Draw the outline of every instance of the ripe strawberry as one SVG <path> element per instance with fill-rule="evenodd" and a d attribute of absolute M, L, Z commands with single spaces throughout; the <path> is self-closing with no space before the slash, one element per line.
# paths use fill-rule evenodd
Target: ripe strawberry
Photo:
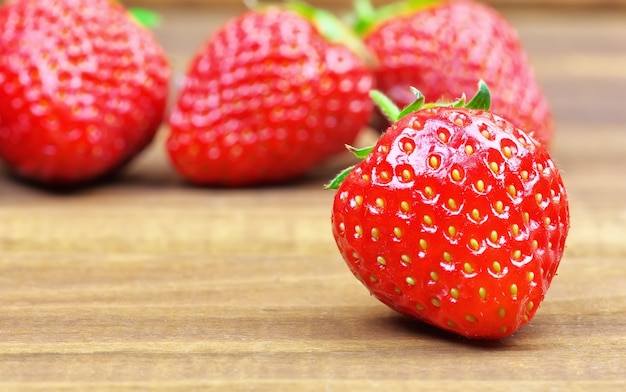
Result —
<path fill-rule="evenodd" d="M 360 3 L 360 20 L 356 26 L 366 45 L 379 60 L 375 73 L 377 87 L 401 107 L 408 104 L 414 99 L 405 86 L 413 85 L 432 99 L 452 100 L 460 93 L 471 94 L 475 87 L 476 80 L 483 79 L 489 85 L 494 97 L 491 109 L 528 132 L 533 133 L 535 138 L 549 146 L 552 139 L 552 120 L 549 105 L 536 79 L 516 31 L 502 15 L 487 5 L 471 0 L 410 0 L 405 2 L 391 4 L 376 11 Z M 382 131 L 389 123 L 379 117 L 373 125 Z"/>
<path fill-rule="evenodd" d="M 373 107 L 368 95 L 374 80 L 364 58 L 365 49 L 352 31 L 329 13 L 303 4 L 292 3 L 282 6 L 271 6 L 248 11 L 229 21 L 209 37 L 193 59 L 169 122 L 171 130 L 167 145 L 170 157 L 177 171 L 188 180 L 197 184 L 237 186 L 279 182 L 296 178 L 329 156 L 343 150 L 345 143 L 351 143 L 370 118 Z"/>
<path fill-rule="evenodd" d="M 46 185 L 74 185 L 87 182 L 111 173 L 129 161 L 151 141 L 163 118 L 168 89 L 169 67 L 163 51 L 149 30 L 141 26 L 116 2 L 109 0 L 17 0 L 6 3 L 0 10 L 0 143 L 0 156 L 16 174 L 26 179 Z"/>
<path fill-rule="evenodd" d="M 341 174 L 329 187 L 338 188 L 332 211 L 332 230 L 340 252 L 351 270 L 376 298 L 399 312 L 469 338 L 500 338 L 511 334 L 532 319 L 545 295 L 561 259 L 569 226 L 569 215 L 567 195 L 560 175 L 544 146 L 503 118 L 486 110 L 489 102 L 489 92 L 483 84 L 480 93 L 466 105 L 462 100 L 451 106 L 422 105 L 423 97 L 401 113 L 402 117 L 387 130 L 373 148 L 356 151 L 357 155 L 366 159 Z"/>

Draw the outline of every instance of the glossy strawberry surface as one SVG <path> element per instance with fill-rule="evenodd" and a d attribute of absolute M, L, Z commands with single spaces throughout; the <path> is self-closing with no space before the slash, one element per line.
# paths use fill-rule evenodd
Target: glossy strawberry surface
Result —
<path fill-rule="evenodd" d="M 118 3 L 107 0 L 15 0 L 0 7 L 0 136 L 0 156 L 17 175 L 43 184 L 72 184 L 86 182 L 110 173 L 130 160 L 150 142 L 162 121 L 168 92 L 169 66 L 162 50 L 150 31 L 139 25 Z"/>
<path fill-rule="evenodd" d="M 339 186 L 332 211 L 332 230 L 341 254 L 354 275 L 381 301 L 399 312 L 466 337 L 495 339 L 510 335 L 533 318 L 549 287 L 562 257 L 569 224 L 568 200 L 560 174 L 545 148 L 506 120 L 489 112 L 464 108 L 434 107 L 408 114 L 393 125 L 383 134 L 370 155 L 353 169 Z"/>
<path fill-rule="evenodd" d="M 169 120 L 171 131 L 167 145 L 170 157 L 177 171 L 189 181 L 200 184 L 233 186 L 266 184 L 295 179 L 305 174 L 316 164 L 344 149 L 344 144 L 352 142 L 358 133 L 367 123 L 373 109 L 368 93 L 373 84 L 373 78 L 363 59 L 348 46 L 340 42 L 330 42 L 311 20 L 292 10 L 281 7 L 269 7 L 247 12 L 231 20 L 212 34 L 193 59 L 185 77 L 177 102 Z"/>
<path fill-rule="evenodd" d="M 450 100 L 462 93 L 469 95 L 474 91 L 477 79 L 483 79 L 489 86 L 493 95 L 491 110 L 505 117 L 549 147 L 553 137 L 553 127 L 551 109 L 539 84 L 517 33 L 513 27 L 502 15 L 487 5 L 471 0 L 429 1 L 413 1 L 414 6 L 401 9 L 373 23 L 362 32 L 365 45 L 377 56 L 378 64 L 375 72 L 377 87 L 402 107 L 414 99 L 405 86 L 414 86 L 432 99 Z M 378 119 L 379 130 L 385 129 L 388 124 L 384 119 Z"/>

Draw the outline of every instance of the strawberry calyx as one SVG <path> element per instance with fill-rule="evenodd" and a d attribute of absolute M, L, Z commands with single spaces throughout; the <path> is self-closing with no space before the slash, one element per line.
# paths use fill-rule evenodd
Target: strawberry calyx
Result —
<path fill-rule="evenodd" d="M 393 123 L 411 113 L 424 109 L 436 107 L 464 108 L 476 110 L 489 110 L 491 102 L 491 96 L 490 91 L 486 83 L 481 79 L 478 84 L 478 90 L 469 103 L 464 93 L 460 98 L 453 102 L 445 102 L 425 103 L 425 97 L 416 87 L 409 87 L 417 99 L 402 109 L 401 109 L 389 98 L 383 93 L 378 90 L 373 90 L 369 93 L 371 98 L 385 116 Z M 352 165 L 339 173 L 335 178 L 325 185 L 325 189 L 338 189 L 339 185 L 343 182 L 350 172 L 354 169 L 355 165 Z M 370 146 L 362 148 L 356 148 L 347 144 L 346 147 L 357 159 L 365 159 L 373 150 L 375 146 Z"/>
<path fill-rule="evenodd" d="M 370 0 L 355 0 L 354 4 L 355 16 L 355 20 L 353 23 L 353 29 L 359 36 L 363 36 L 376 27 L 388 20 L 404 15 L 408 15 L 425 8 L 437 5 L 443 0 L 410 0 L 391 3 L 375 9 Z"/>
<path fill-rule="evenodd" d="M 161 15 L 158 13 L 148 9 L 139 7 L 134 7 L 127 9 L 132 18 L 142 26 L 146 28 L 151 29 L 157 27 L 161 22 Z"/>
<path fill-rule="evenodd" d="M 261 9 L 274 6 L 278 6 L 292 11 L 309 21 L 328 42 L 345 46 L 361 59 L 371 66 L 374 61 L 373 57 L 362 41 L 349 26 L 331 12 L 323 9 L 316 8 L 305 2 L 296 0 L 278 4 L 274 3 L 264 3 L 253 0 L 247 0 L 248 7 L 252 9 Z"/>

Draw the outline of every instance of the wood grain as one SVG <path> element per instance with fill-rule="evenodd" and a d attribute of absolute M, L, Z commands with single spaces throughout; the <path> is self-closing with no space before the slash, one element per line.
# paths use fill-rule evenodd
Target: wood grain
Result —
<path fill-rule="evenodd" d="M 322 189 L 322 184 L 351 158 L 344 154 L 299 182 L 276 187 L 236 190 L 195 188 L 184 184 L 173 172 L 163 152 L 164 129 L 153 146 L 116 180 L 72 194 L 55 194 L 20 184 L 0 168 L 0 391 L 154 391 L 158 390 L 293 391 L 461 391 L 623 391 L 626 387 L 626 208 L 623 203 L 626 192 L 626 111 L 622 108 L 626 92 L 626 18 L 624 13 L 533 10 L 514 10 L 507 15 L 519 30 L 555 111 L 558 136 L 552 153 L 563 172 L 571 202 L 572 225 L 566 255 L 546 299 L 532 323 L 510 338 L 493 342 L 473 342 L 448 335 L 397 315 L 373 299 L 350 274 L 336 250 L 330 231 L 329 216 L 333 193 Z M 164 24 L 157 32 L 180 74 L 197 43 L 235 10 L 166 9 Z M 365 131 L 360 142 L 373 141 L 373 133 Z"/>

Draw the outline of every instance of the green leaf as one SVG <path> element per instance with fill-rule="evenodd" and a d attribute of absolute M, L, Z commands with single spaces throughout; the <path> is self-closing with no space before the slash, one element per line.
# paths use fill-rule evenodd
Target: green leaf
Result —
<path fill-rule="evenodd" d="M 375 146 L 370 146 L 363 148 L 356 148 L 352 146 L 346 145 L 346 148 L 355 155 L 355 157 L 359 158 L 360 159 L 364 159 L 373 151 L 374 147 Z"/>
<path fill-rule="evenodd" d="M 354 166 L 351 166 L 343 170 L 329 183 L 325 185 L 325 189 L 334 189 L 334 190 L 338 189 L 339 185 L 342 183 L 352 170 L 353 170 Z"/>
<path fill-rule="evenodd" d="M 479 89 L 475 96 L 464 106 L 470 109 L 485 110 L 489 110 L 491 102 L 490 93 L 489 89 L 486 83 L 481 79 L 478 84 Z"/>
<path fill-rule="evenodd" d="M 162 19 L 160 14 L 148 9 L 136 7 L 128 9 L 129 12 L 140 24 L 149 29 L 156 27 L 160 24 Z"/>
<path fill-rule="evenodd" d="M 408 114 L 419 110 L 423 107 L 425 100 L 424 96 L 418 89 L 414 87 L 410 87 L 411 90 L 416 97 L 415 101 L 405 107 L 398 115 L 398 119 L 402 118 Z"/>
<path fill-rule="evenodd" d="M 383 93 L 378 90 L 371 90 L 369 94 L 371 98 L 381 111 L 387 118 L 391 123 L 395 123 L 399 118 L 401 111 L 395 103 Z"/>

